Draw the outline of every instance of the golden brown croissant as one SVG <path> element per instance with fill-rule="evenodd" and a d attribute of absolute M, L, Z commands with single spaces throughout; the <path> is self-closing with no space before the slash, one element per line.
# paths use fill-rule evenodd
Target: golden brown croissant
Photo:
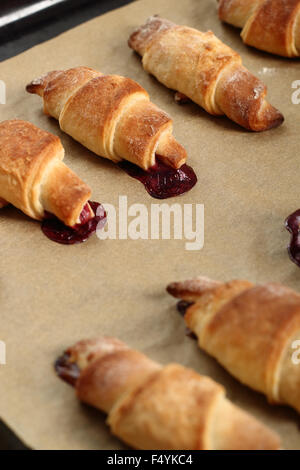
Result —
<path fill-rule="evenodd" d="M 235 122 L 247 129 L 255 131 L 263 131 L 280 125 L 283 121 L 283 115 L 265 100 L 267 87 L 243 66 L 240 55 L 223 43 L 210 31 L 204 33 L 192 28 L 176 25 L 167 20 L 156 17 L 150 17 L 145 24 L 132 34 L 129 40 L 129 46 L 142 56 L 144 69 L 153 75 L 166 86 L 179 92 L 188 97 L 212 115 L 226 115 Z"/>
<path fill-rule="evenodd" d="M 298 57 L 300 53 L 300 0 L 219 0 L 219 16 L 221 20 L 243 29 L 241 35 L 244 42 L 246 44 L 268 52 L 287 57 Z"/>
<path fill-rule="evenodd" d="M 159 154 L 166 163 L 175 168 L 180 168 L 185 162 L 187 158 L 186 150 L 172 136 L 173 123 L 170 117 L 151 102 L 148 94 L 145 89 L 131 79 L 115 75 L 106 75 L 86 67 L 79 67 L 63 71 L 55 71 L 35 80 L 27 86 L 27 91 L 42 96 L 44 101 L 44 112 L 59 120 L 61 129 L 92 151 L 101 156 L 116 162 L 126 159 L 146 170 L 155 165 L 155 153 Z"/>
<path fill-rule="evenodd" d="M 20 120 L 9 120 L 0 123 L 0 208 L 9 202 L 32 218 L 39 220 L 43 219 L 46 211 L 55 215 L 67 225 L 71 227 L 80 222 L 80 216 L 84 208 L 90 212 L 90 217 L 95 216 L 88 202 L 91 192 L 90 188 L 72 171 L 63 163 L 64 151 L 60 139 L 56 136 L 39 128 L 28 122 Z"/>
<path fill-rule="evenodd" d="M 300 295 L 290 289 L 279 284 L 273 283 L 255 286 L 250 282 L 237 280 L 223 283 L 200 277 L 191 281 L 179 282 L 170 284 L 167 289 L 170 294 L 176 297 L 188 302 L 184 318 L 187 325 L 197 336 L 200 347 L 215 358 L 234 376 L 243 383 L 265 394 L 272 403 L 288 404 L 300 412 L 300 366 L 293 361 L 294 347 L 294 341 L 300 339 Z"/>
<path fill-rule="evenodd" d="M 278 436 L 255 419 L 231 403 L 225 396 L 224 388 L 209 378 L 200 375 L 178 364 L 160 365 L 139 352 L 131 349 L 125 344 L 114 338 L 103 337 L 93 340 L 81 341 L 70 348 L 56 363 L 56 369 L 61 378 L 75 385 L 78 398 L 84 402 L 97 408 L 108 414 L 108 423 L 113 433 L 133 448 L 140 449 L 186 449 L 190 450 L 211 449 L 278 449 L 280 445 Z"/>

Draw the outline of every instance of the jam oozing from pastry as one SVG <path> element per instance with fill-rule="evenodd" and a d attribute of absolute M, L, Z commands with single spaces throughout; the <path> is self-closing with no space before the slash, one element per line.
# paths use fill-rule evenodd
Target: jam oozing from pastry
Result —
<path fill-rule="evenodd" d="M 182 300 L 177 303 L 177 309 L 181 316 L 182 314 L 183 318 L 188 308 L 195 303 L 193 302 L 191 302 Z M 197 336 L 188 328 L 186 328 L 186 336 L 190 337 L 192 339 L 196 340 L 197 338 Z"/>
<path fill-rule="evenodd" d="M 146 189 L 151 196 L 158 199 L 164 199 L 180 195 L 185 193 L 194 187 L 197 182 L 197 177 L 193 169 L 186 164 L 182 165 L 180 169 L 175 169 L 163 162 L 158 155 L 156 158 L 156 164 L 147 171 L 127 161 L 123 161 L 118 164 L 119 167 L 124 170 L 127 174 L 143 183 Z"/>
<path fill-rule="evenodd" d="M 182 300 L 177 303 L 177 309 L 179 313 L 183 316 L 185 315 L 187 310 L 190 306 L 194 304 L 194 302 L 191 302 Z"/>
<path fill-rule="evenodd" d="M 88 201 L 95 215 L 94 217 L 90 218 L 90 213 L 88 205 L 85 206 L 80 216 L 81 223 L 77 224 L 73 227 L 69 227 L 52 214 L 46 212 L 45 217 L 46 217 L 42 223 L 42 231 L 51 240 L 61 244 L 66 244 L 70 245 L 84 242 L 95 232 L 99 223 L 100 223 L 100 229 L 104 227 L 106 223 L 106 213 L 102 205 L 96 202 Z"/>
<path fill-rule="evenodd" d="M 73 386 L 75 386 L 78 379 L 80 375 L 80 371 L 76 363 L 71 362 L 70 359 L 70 355 L 66 353 L 65 353 L 57 359 L 54 366 L 57 374 L 60 378 L 69 384 Z"/>
<path fill-rule="evenodd" d="M 285 224 L 286 229 L 291 233 L 291 238 L 290 243 L 288 247 L 288 251 L 290 258 L 296 265 L 300 267 L 300 210 L 297 210 L 286 219 Z"/>
<path fill-rule="evenodd" d="M 182 93 L 177 91 L 174 96 L 175 102 L 179 104 L 186 104 L 191 101 L 187 96 Z"/>
<path fill-rule="evenodd" d="M 186 330 L 185 332 L 186 336 L 187 336 L 192 339 L 195 340 L 197 340 L 197 336 L 187 327 L 186 326 Z"/>
<path fill-rule="evenodd" d="M 91 218 L 90 205 L 88 204 L 86 204 L 83 209 L 79 217 L 80 223 L 77 225 L 83 225 L 89 221 L 92 217 Z"/>

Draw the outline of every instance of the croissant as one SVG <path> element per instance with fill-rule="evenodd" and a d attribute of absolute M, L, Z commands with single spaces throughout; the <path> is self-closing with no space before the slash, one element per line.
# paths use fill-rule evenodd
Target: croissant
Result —
<path fill-rule="evenodd" d="M 200 375 L 178 364 L 160 365 L 139 352 L 134 350 L 115 338 L 102 337 L 94 340 L 81 341 L 70 348 L 56 363 L 56 370 L 59 376 L 76 387 L 76 394 L 80 400 L 101 410 L 108 414 L 108 423 L 112 432 L 130 446 L 137 449 L 185 449 L 189 450 L 212 449 L 278 449 L 280 445 L 278 436 L 254 418 L 230 402 L 225 396 L 224 388 L 209 378 Z"/>
<path fill-rule="evenodd" d="M 0 207 L 4 207 L 7 203 L 11 203 L 33 219 L 42 220 L 45 215 L 45 211 L 52 213 L 68 226 L 72 226 L 82 222 L 81 215 L 84 209 L 86 219 L 92 218 L 94 214 L 88 202 L 91 192 L 90 188 L 72 171 L 63 163 L 64 150 L 60 140 L 57 136 L 40 129 L 29 122 L 18 120 L 8 120 L 0 123 Z"/>
<path fill-rule="evenodd" d="M 219 16 L 221 20 L 243 29 L 241 35 L 245 44 L 252 46 L 258 49 L 282 56 L 291 57 L 298 57 L 300 54 L 300 0 L 219 0 Z"/>
<path fill-rule="evenodd" d="M 79 142 L 98 155 L 109 159 L 115 162 L 119 162 L 123 159 L 127 160 L 146 170 L 155 165 L 155 155 L 157 154 L 169 165 L 177 169 L 185 163 L 187 156 L 185 149 L 176 141 L 172 134 L 173 128 L 173 123 L 170 117 L 151 102 L 148 94 L 145 89 L 131 79 L 115 75 L 105 75 L 90 68 L 84 67 L 77 67 L 64 71 L 54 71 L 30 83 L 26 88 L 28 92 L 40 95 L 44 101 L 44 112 L 59 120 L 60 128 Z"/>
<path fill-rule="evenodd" d="M 267 91 L 266 86 L 243 66 L 240 55 L 223 43 L 210 31 L 204 33 L 192 28 L 177 25 L 167 20 L 155 16 L 148 19 L 146 23 L 131 35 L 128 45 L 143 57 L 143 65 L 146 71 L 152 74 L 167 87 L 175 90 L 186 96 L 202 107 L 212 115 L 225 115 L 235 122 L 247 129 L 254 131 L 263 131 L 280 125 L 284 119 L 281 113 L 265 100 Z"/>
<path fill-rule="evenodd" d="M 300 295 L 288 288 L 276 283 L 255 286 L 248 281 L 236 280 L 225 283 L 217 282 L 201 277 L 195 280 L 173 283 L 166 288 L 170 294 L 187 302 L 186 306 L 178 305 L 186 309 L 184 318 L 187 325 L 197 336 L 200 347 L 215 358 L 236 378 L 244 384 L 266 395 L 270 402 L 289 405 L 300 412 L 300 367 L 296 365 L 292 359 L 295 352 L 293 345 L 294 341 L 300 339 Z"/>

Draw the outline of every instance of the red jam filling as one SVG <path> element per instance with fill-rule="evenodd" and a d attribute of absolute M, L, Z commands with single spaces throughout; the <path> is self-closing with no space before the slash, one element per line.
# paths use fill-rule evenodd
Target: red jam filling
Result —
<path fill-rule="evenodd" d="M 185 193 L 194 187 L 197 182 L 197 177 L 193 169 L 186 164 L 182 165 L 180 169 L 175 169 L 166 164 L 157 155 L 156 160 L 156 164 L 147 171 L 127 161 L 123 161 L 118 164 L 119 167 L 124 170 L 127 174 L 143 183 L 146 189 L 151 196 L 158 199 L 164 199 L 180 195 Z"/>
<path fill-rule="evenodd" d="M 288 247 L 288 251 L 290 258 L 296 265 L 300 267 L 300 210 L 297 210 L 286 219 L 285 224 L 286 229 L 291 233 L 291 238 L 290 243 Z"/>
<path fill-rule="evenodd" d="M 179 104 L 186 104 L 190 102 L 191 101 L 187 96 L 180 92 L 176 92 L 174 97 L 176 102 Z"/>
<path fill-rule="evenodd" d="M 96 216 L 92 217 L 88 205 L 85 205 L 80 216 L 80 224 L 77 224 L 73 227 L 69 227 L 52 214 L 48 213 L 45 213 L 45 217 L 41 227 L 44 234 L 51 240 L 61 244 L 66 244 L 70 245 L 84 242 L 95 232 L 100 222 L 100 228 L 104 227 L 106 223 L 106 213 L 102 205 L 96 202 L 89 201 L 89 204 Z"/>
<path fill-rule="evenodd" d="M 55 363 L 54 367 L 57 374 L 60 378 L 69 384 L 73 386 L 75 386 L 78 379 L 80 375 L 80 371 L 77 365 L 77 364 L 71 362 L 70 360 L 70 356 L 68 353 L 64 353 L 63 355 L 59 357 Z"/>
<path fill-rule="evenodd" d="M 177 303 L 177 309 L 181 316 L 182 315 L 184 317 L 188 308 L 195 303 L 193 302 L 191 302 L 182 300 Z"/>
<path fill-rule="evenodd" d="M 90 210 L 90 205 L 87 203 L 84 207 L 79 217 L 80 223 L 79 225 L 83 225 L 89 221 L 93 217 Z"/>
<path fill-rule="evenodd" d="M 177 303 L 177 309 L 181 316 L 182 315 L 184 317 L 188 308 L 195 303 L 193 302 L 191 302 L 182 300 Z M 188 328 L 186 328 L 186 336 L 190 337 L 192 339 L 196 340 L 197 338 L 197 336 Z"/>

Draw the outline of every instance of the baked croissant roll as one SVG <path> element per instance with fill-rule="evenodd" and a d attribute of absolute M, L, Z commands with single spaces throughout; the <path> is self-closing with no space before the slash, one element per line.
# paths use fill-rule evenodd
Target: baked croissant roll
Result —
<path fill-rule="evenodd" d="M 155 165 L 155 158 L 156 152 L 169 165 L 175 168 L 179 168 L 186 162 L 187 156 L 185 149 L 176 141 L 172 134 L 173 128 L 172 119 L 163 111 L 151 102 L 148 94 L 145 89 L 131 79 L 115 75 L 105 75 L 90 68 L 84 67 L 78 67 L 63 71 L 54 71 L 30 83 L 26 88 L 29 93 L 35 93 L 41 96 L 44 102 L 44 112 L 59 120 L 60 128 L 97 155 L 107 158 L 115 162 L 119 162 L 123 159 L 127 160 L 146 170 Z"/>
<path fill-rule="evenodd" d="M 271 403 L 286 404 L 300 412 L 300 366 L 293 361 L 294 347 L 294 341 L 300 339 L 300 295 L 290 289 L 279 284 L 272 283 L 263 285 L 254 285 L 247 281 L 236 280 L 225 283 L 217 282 L 201 277 L 191 281 L 179 282 L 170 284 L 167 289 L 170 294 L 187 302 L 185 306 L 181 304 L 179 307 L 187 307 L 184 317 L 186 324 L 197 336 L 200 347 L 215 358 L 235 377 L 243 383 L 256 390 L 265 394 Z"/>
<path fill-rule="evenodd" d="M 43 220 L 46 211 L 55 215 L 68 226 L 73 226 L 81 222 L 81 216 L 83 209 L 87 220 L 95 216 L 88 202 L 91 192 L 90 188 L 71 170 L 63 163 L 64 151 L 60 139 L 56 136 L 39 128 L 28 122 L 20 120 L 8 120 L 0 123 L 0 208 L 10 203 L 34 219 Z"/>
<path fill-rule="evenodd" d="M 278 449 L 280 445 L 278 436 L 254 418 L 230 402 L 225 396 L 224 388 L 209 378 L 200 375 L 178 364 L 160 365 L 139 352 L 134 350 L 115 338 L 102 337 L 94 340 L 81 341 L 70 348 L 56 363 L 56 369 L 59 376 L 75 386 L 77 396 L 80 400 L 101 410 L 108 414 L 108 423 L 112 432 L 130 446 L 137 449 L 185 449 L 189 450 L 212 449 Z"/>
<path fill-rule="evenodd" d="M 4 207 L 8 204 L 7 201 L 3 200 L 5 199 L 0 198 L 0 209 Z"/>
<path fill-rule="evenodd" d="M 282 56 L 291 57 L 298 57 L 300 54 L 300 0 L 219 0 L 219 16 L 222 21 L 226 22 L 243 29 L 241 35 L 245 44 L 252 46 L 258 49 Z"/>
<path fill-rule="evenodd" d="M 153 75 L 166 86 L 186 96 L 202 107 L 212 115 L 225 115 L 238 124 L 252 131 L 263 131 L 280 125 L 283 121 L 283 115 L 271 105 L 266 99 L 267 90 L 265 85 L 242 65 L 242 60 L 239 54 L 223 43 L 210 31 L 204 33 L 192 28 L 177 25 L 167 20 L 155 16 L 148 19 L 146 23 L 131 35 L 129 42 L 129 46 L 142 56 L 144 69 Z"/>

